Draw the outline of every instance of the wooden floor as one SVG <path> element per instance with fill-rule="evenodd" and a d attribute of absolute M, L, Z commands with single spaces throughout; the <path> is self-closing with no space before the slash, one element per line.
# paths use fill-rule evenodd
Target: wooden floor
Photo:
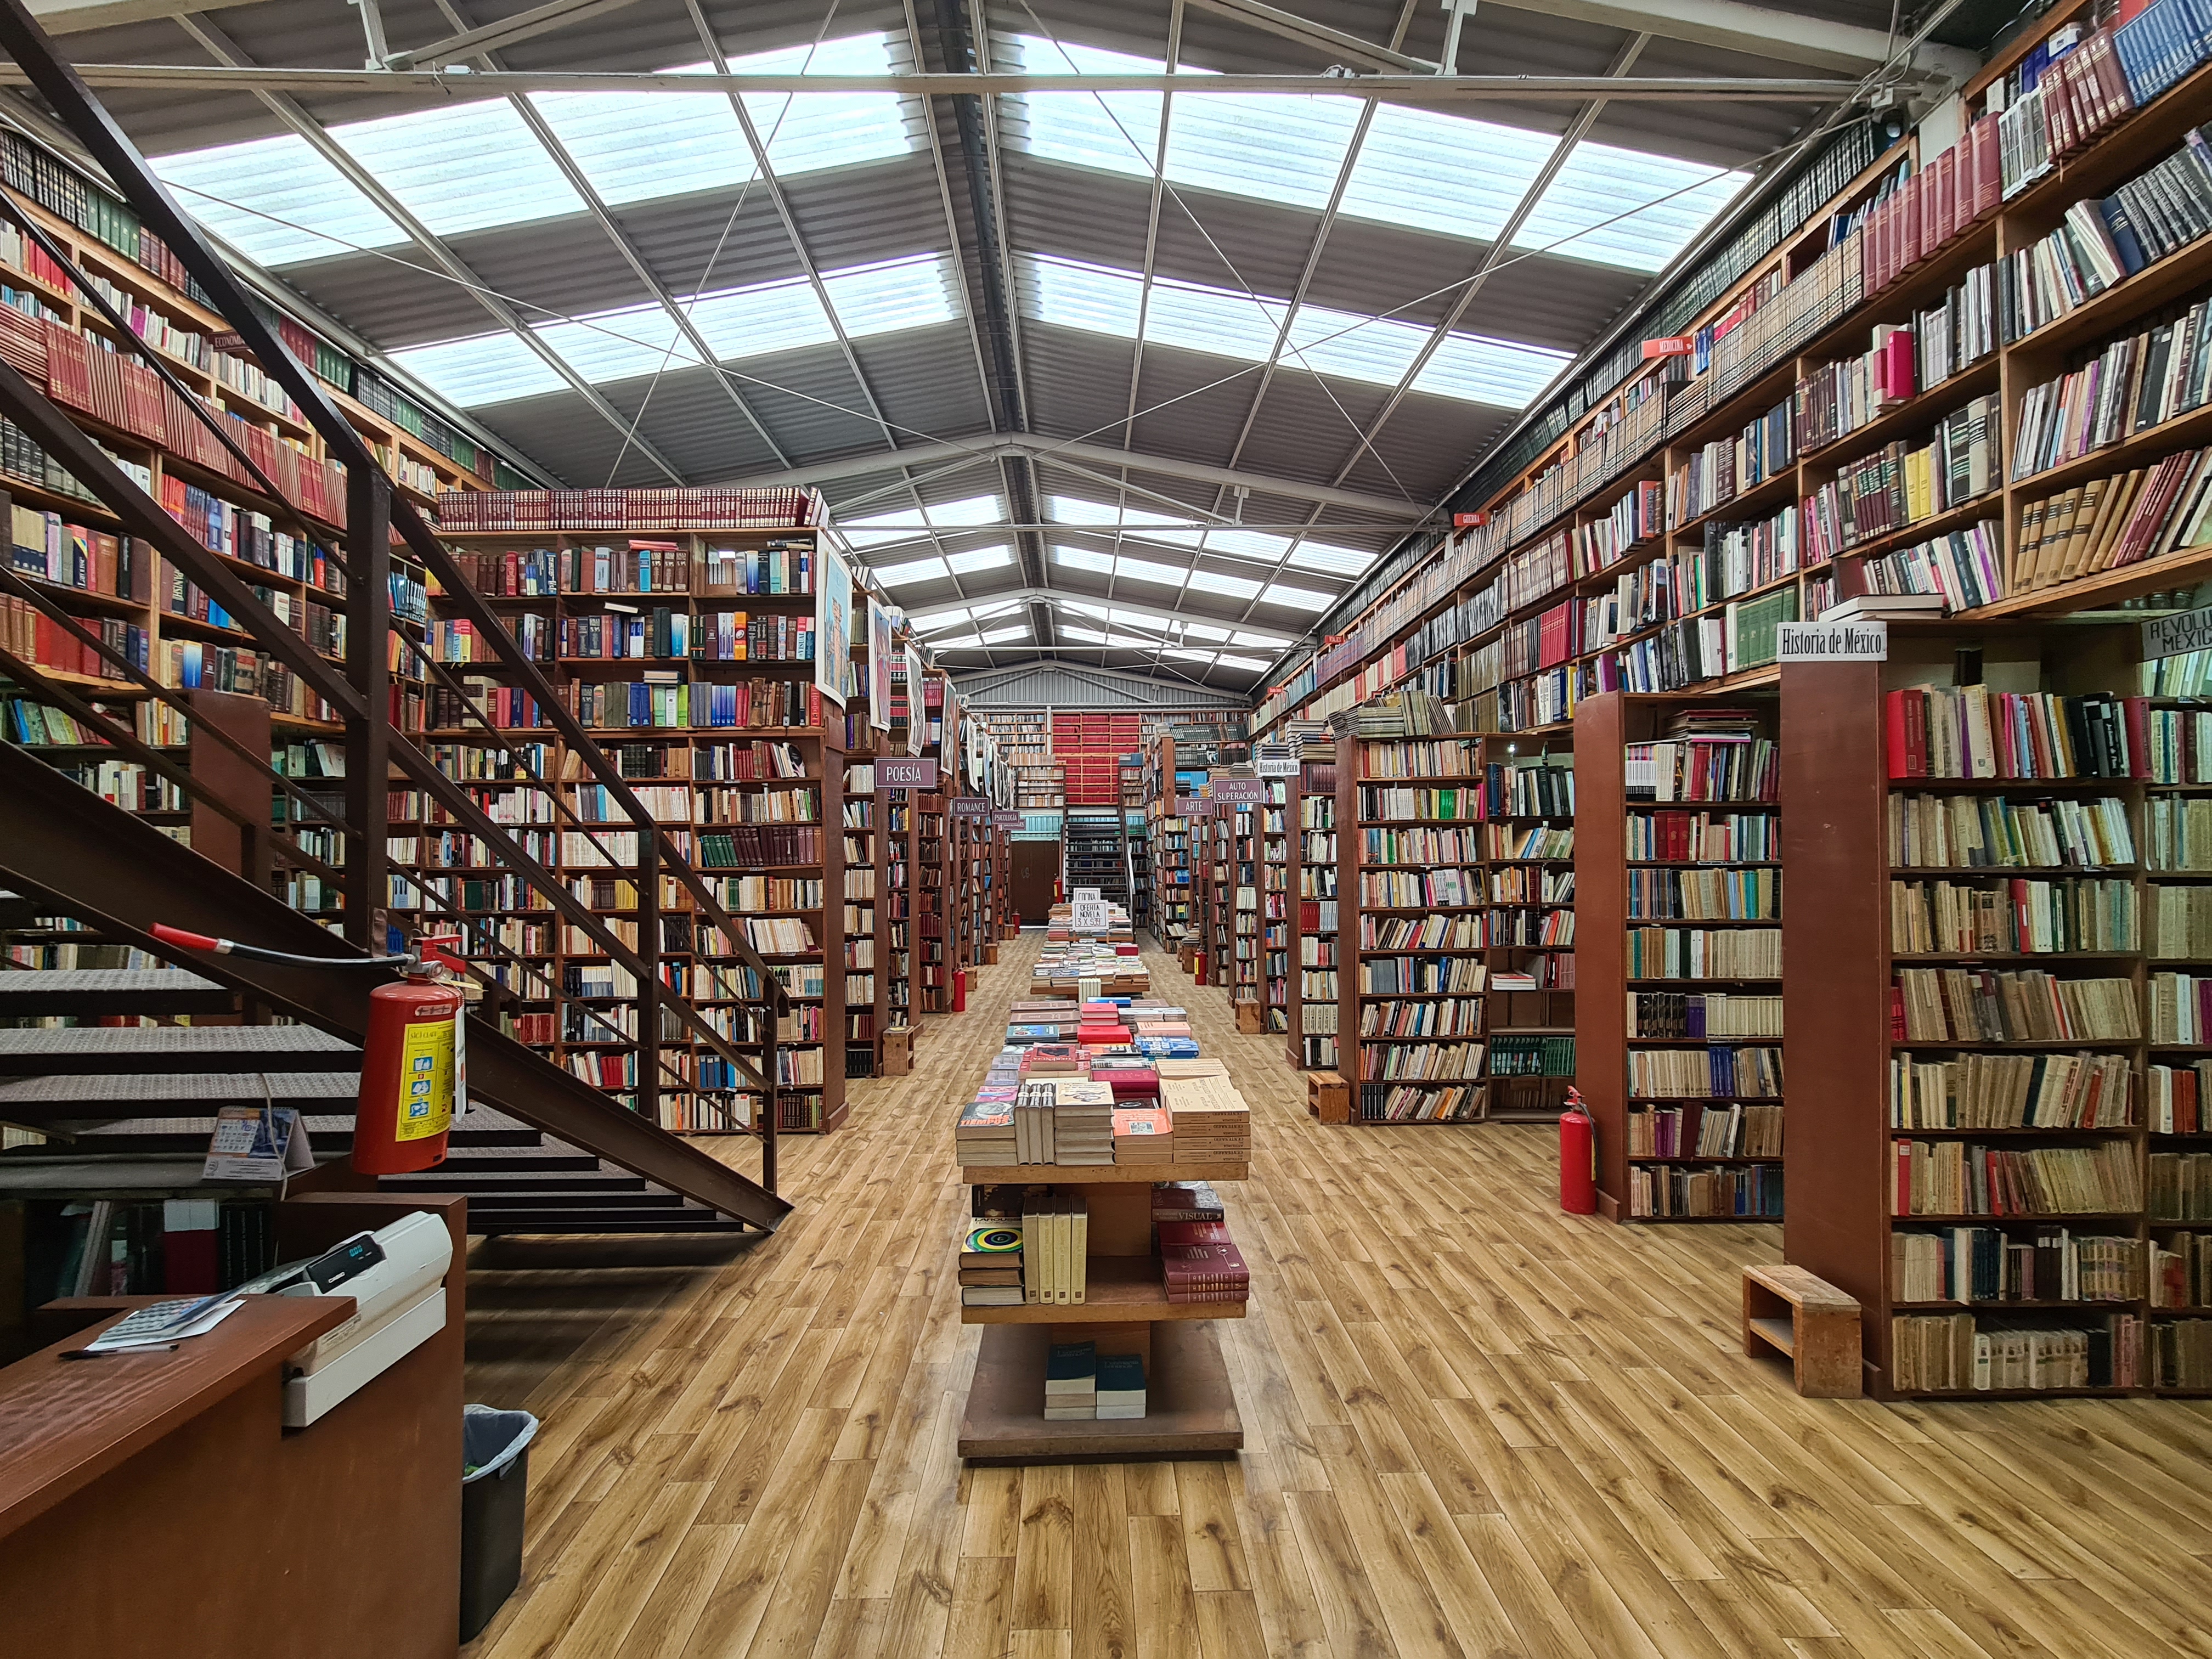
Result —
<path fill-rule="evenodd" d="M 912 1078 L 857 1085 L 851 1127 L 827 1139 L 788 1141 L 785 1188 L 799 1207 L 780 1235 L 755 1247 L 513 1241 L 486 1247 L 470 1294 L 471 1397 L 538 1413 L 525 1581 L 471 1658 L 1042 1659 L 1413 1656 L 1760 1656 L 1764 1659 L 2140 1659 L 2212 1653 L 2212 1408 L 2151 1401 L 1901 1407 L 1799 1401 L 1777 1370 L 1735 1352 L 1739 1265 L 1777 1255 L 1772 1228 L 1619 1228 L 1557 1212 L 1548 1130 L 1499 1127 L 1322 1129 L 1273 1038 L 1236 1036 L 1223 991 L 1197 991 L 1165 957 L 1149 957 L 1158 991 L 1187 998 L 1207 1052 L 1225 1055 L 1255 1110 L 1255 1179 L 1224 1196 L 1255 1279 L 1251 1317 L 1220 1327 L 1248 1430 L 1248 1450 L 1231 1462 L 967 1471 L 953 1446 L 976 1329 L 959 1326 L 950 1261 L 966 1200 L 950 1157 L 951 1119 L 997 1042 L 1035 937 L 982 972 L 968 1014 L 930 1022 Z"/>

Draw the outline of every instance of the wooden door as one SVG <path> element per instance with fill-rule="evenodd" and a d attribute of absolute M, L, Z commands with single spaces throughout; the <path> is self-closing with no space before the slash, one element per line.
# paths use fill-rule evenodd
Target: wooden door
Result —
<path fill-rule="evenodd" d="M 1048 920 L 1055 887 L 1060 877 L 1062 848 L 1060 842 L 1016 840 L 1012 846 L 1011 899 L 1016 914 L 1024 924 L 1043 925 Z"/>

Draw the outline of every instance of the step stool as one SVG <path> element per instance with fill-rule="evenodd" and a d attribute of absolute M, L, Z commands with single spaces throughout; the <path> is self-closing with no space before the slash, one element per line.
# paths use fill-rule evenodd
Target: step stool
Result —
<path fill-rule="evenodd" d="M 1309 1111 L 1322 1122 L 1327 1124 L 1345 1124 L 1352 1121 L 1351 1089 L 1340 1074 L 1334 1072 L 1314 1072 L 1307 1073 Z"/>
<path fill-rule="evenodd" d="M 1257 1000 L 1240 1000 L 1235 1005 L 1237 1030 L 1240 1034 L 1260 1034 L 1263 1028 L 1262 1006 Z"/>
<path fill-rule="evenodd" d="M 1860 1303 L 1805 1269 L 1782 1264 L 1747 1266 L 1743 1278 L 1743 1336 L 1745 1354 L 1757 1356 L 1777 1351 L 1791 1360 L 1799 1395 L 1812 1398 L 1857 1398 L 1863 1393 Z"/>

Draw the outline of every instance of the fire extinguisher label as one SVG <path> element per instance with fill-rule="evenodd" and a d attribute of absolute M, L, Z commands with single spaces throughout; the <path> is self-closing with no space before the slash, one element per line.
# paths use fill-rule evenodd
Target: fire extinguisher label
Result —
<path fill-rule="evenodd" d="M 403 1141 L 434 1137 L 447 1133 L 452 1121 L 455 1058 L 454 1021 L 446 1017 L 432 1021 L 411 1021 L 406 1027 L 402 1054 L 395 1139 Z"/>

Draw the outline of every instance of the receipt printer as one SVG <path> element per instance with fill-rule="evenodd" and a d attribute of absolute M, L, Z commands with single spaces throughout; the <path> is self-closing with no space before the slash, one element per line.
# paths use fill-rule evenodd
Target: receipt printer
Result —
<path fill-rule="evenodd" d="M 289 1357 L 283 1420 L 288 1428 L 310 1425 L 446 1325 L 446 1297 L 442 1280 L 452 1261 L 452 1237 L 442 1217 L 418 1211 L 380 1229 L 353 1235 L 319 1257 L 283 1268 L 246 1289 L 290 1296 L 348 1296 L 357 1304 L 353 1317 Z"/>

